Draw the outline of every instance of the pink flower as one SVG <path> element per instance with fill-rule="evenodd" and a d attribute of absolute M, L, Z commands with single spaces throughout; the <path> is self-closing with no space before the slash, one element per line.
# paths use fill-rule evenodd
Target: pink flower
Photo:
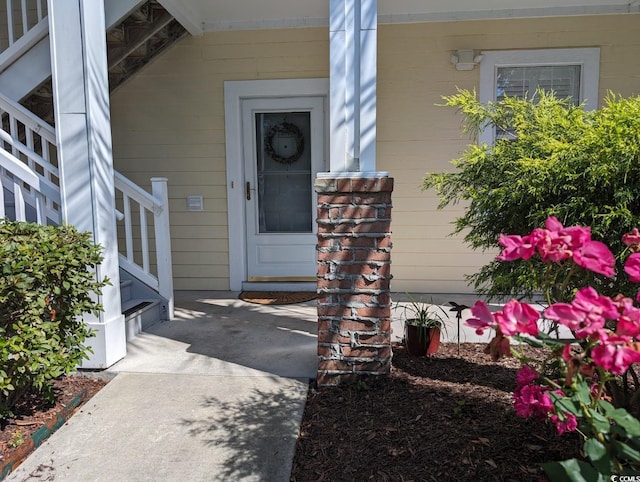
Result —
<path fill-rule="evenodd" d="M 616 320 L 619 316 L 618 309 L 614 302 L 608 297 L 599 295 L 593 287 L 587 287 L 579 290 L 571 304 L 561 303 L 554 304 L 545 310 L 544 315 L 545 317 L 556 321 L 572 330 L 578 337 L 583 338 L 598 332 L 603 329 L 607 320 Z"/>
<path fill-rule="evenodd" d="M 495 327 L 496 322 L 491 312 L 485 302 L 481 301 L 477 301 L 471 308 L 471 312 L 474 317 L 466 319 L 465 324 L 473 328 L 475 328 L 478 335 L 482 335 L 485 329 Z"/>
<path fill-rule="evenodd" d="M 629 256 L 625 263 L 624 269 L 628 276 L 630 281 L 634 283 L 640 283 L 640 253 L 634 253 Z"/>
<path fill-rule="evenodd" d="M 625 343 L 617 343 L 617 341 L 625 340 L 622 338 L 610 337 L 605 341 L 592 349 L 591 354 L 595 363 L 604 369 L 609 371 L 615 375 L 619 375 L 625 372 L 632 363 L 640 362 L 640 353 L 629 345 Z"/>
<path fill-rule="evenodd" d="M 573 259 L 576 264 L 586 269 L 603 275 L 609 278 L 615 276 L 615 257 L 604 243 L 597 241 L 588 241 L 576 250 L 573 254 Z"/>
<path fill-rule="evenodd" d="M 516 381 L 518 386 L 529 385 L 535 380 L 539 378 L 539 374 L 534 370 L 527 365 L 523 365 L 517 373 L 516 377 Z"/>
<path fill-rule="evenodd" d="M 635 248 L 640 247 L 640 233 L 637 228 L 633 228 L 632 232 L 624 234 L 622 237 L 622 242 L 627 246 L 631 248 L 635 252 Z"/>
<path fill-rule="evenodd" d="M 576 431 L 578 425 L 576 417 L 573 414 L 564 412 L 561 417 L 555 414 L 550 417 L 550 420 L 555 423 L 558 434 L 561 435 L 566 432 Z"/>
<path fill-rule="evenodd" d="M 507 336 L 523 333 L 529 334 L 534 336 L 538 334 L 538 327 L 537 322 L 540 316 L 538 312 L 532 307 L 526 303 L 521 303 L 513 299 L 504 306 L 503 310 L 495 313 L 494 317 L 503 334 Z"/>
<path fill-rule="evenodd" d="M 505 235 L 501 234 L 499 238 L 499 244 L 504 247 L 503 251 L 496 259 L 503 261 L 511 261 L 519 259 L 528 259 L 532 257 L 535 252 L 534 246 L 531 244 L 529 235 L 524 238 L 518 235 Z"/>
<path fill-rule="evenodd" d="M 589 227 L 574 226 L 565 228 L 555 217 L 551 216 L 545 222 L 546 230 L 535 230 L 537 242 L 536 246 L 543 262 L 551 261 L 558 262 L 572 257 L 575 251 L 581 248 L 591 241 L 591 232 Z"/>
<path fill-rule="evenodd" d="M 542 387 L 538 385 L 524 385 L 516 389 L 513 394 L 514 406 L 517 415 L 523 418 L 533 417 L 540 420 L 545 420 L 553 409 L 553 405 L 551 399 L 547 393 L 543 391 Z"/>
<path fill-rule="evenodd" d="M 640 334 L 640 309 L 635 307 L 632 300 L 629 298 L 622 298 L 616 300 L 619 308 L 620 315 L 617 322 L 616 331 L 616 335 L 627 337 L 638 337 Z"/>
<path fill-rule="evenodd" d="M 547 230 L 552 231 L 560 231 L 564 228 L 563 227 L 562 223 L 554 216 L 549 216 L 545 221 L 545 226 Z"/>

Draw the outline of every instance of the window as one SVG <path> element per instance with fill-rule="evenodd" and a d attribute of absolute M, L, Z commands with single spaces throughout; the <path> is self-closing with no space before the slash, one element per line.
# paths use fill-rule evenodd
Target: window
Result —
<path fill-rule="evenodd" d="M 538 88 L 548 91 L 553 90 L 558 97 L 569 98 L 576 104 L 584 103 L 587 109 L 597 109 L 599 70 L 599 48 L 577 48 L 571 49 L 493 51 L 483 53 L 483 58 L 480 68 L 480 100 L 484 102 L 501 100 L 505 96 L 512 96 L 532 98 Z M 479 136 L 480 143 L 492 144 L 496 137 L 500 137 L 506 133 L 496 133 L 494 129 L 485 129 Z"/>

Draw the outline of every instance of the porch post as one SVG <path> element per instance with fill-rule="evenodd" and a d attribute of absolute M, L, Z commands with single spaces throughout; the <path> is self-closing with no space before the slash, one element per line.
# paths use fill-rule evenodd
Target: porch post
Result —
<path fill-rule="evenodd" d="M 356 380 L 364 376 L 379 376 L 389 374 L 392 354 L 390 341 L 391 307 L 390 291 L 391 269 L 391 197 L 393 181 L 386 172 L 376 172 L 376 118 L 377 0 L 330 0 L 330 172 L 318 174 L 315 185 L 318 198 L 317 290 L 318 294 L 318 386 L 328 386 Z"/>
<path fill-rule="evenodd" d="M 62 203 L 63 220 L 83 231 L 92 231 L 94 242 L 102 246 L 104 260 L 95 272 L 99 279 L 108 277 L 112 285 L 104 287 L 100 300 L 105 310 L 99 317 L 85 315 L 85 322 L 98 333 L 88 341 L 94 351 L 91 359 L 83 364 L 83 368 L 107 368 L 126 355 L 126 347 L 124 319 L 121 311 L 114 192 L 114 176 L 113 172 L 105 32 L 104 2 L 93 0 L 47 0 L 48 10 L 55 116 Z"/>

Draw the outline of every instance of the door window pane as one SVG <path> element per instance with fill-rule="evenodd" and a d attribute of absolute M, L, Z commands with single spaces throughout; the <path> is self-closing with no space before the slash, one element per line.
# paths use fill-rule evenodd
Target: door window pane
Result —
<path fill-rule="evenodd" d="M 312 233 L 312 180 L 310 134 L 310 112 L 279 112 L 277 113 L 255 113 L 256 122 L 258 219 L 260 233 Z"/>

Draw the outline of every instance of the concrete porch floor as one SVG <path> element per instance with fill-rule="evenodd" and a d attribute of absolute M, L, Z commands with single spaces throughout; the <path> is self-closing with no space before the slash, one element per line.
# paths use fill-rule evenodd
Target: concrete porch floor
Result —
<path fill-rule="evenodd" d="M 239 292 L 209 291 L 176 291 L 175 320 L 167 322 L 158 322 L 127 344 L 127 357 L 113 367 L 111 371 L 122 372 L 176 373 L 221 376 L 247 376 L 268 374 L 289 378 L 310 379 L 316 377 L 317 357 L 317 317 L 315 301 L 288 305 L 271 306 L 247 303 L 238 299 Z M 448 317 L 442 341 L 457 342 L 458 331 L 455 313 L 449 312 L 448 300 L 471 306 L 478 298 L 474 295 L 450 294 L 415 294 L 415 299 L 436 304 L 443 308 Z M 400 341 L 403 336 L 402 313 L 407 294 L 396 293 L 391 296 L 395 303 L 392 312 L 392 341 Z M 490 332 L 479 338 L 473 330 L 460 323 L 460 342 L 489 342 Z M 462 321 L 470 316 L 470 311 L 464 311 Z"/>

